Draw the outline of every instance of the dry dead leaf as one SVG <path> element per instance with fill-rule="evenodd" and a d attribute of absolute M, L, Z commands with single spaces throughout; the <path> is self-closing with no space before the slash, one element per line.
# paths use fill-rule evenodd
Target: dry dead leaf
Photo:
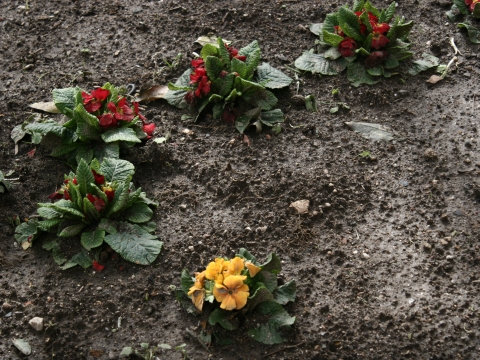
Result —
<path fill-rule="evenodd" d="M 39 110 L 50 113 L 60 113 L 60 112 L 55 105 L 53 101 L 51 102 L 40 102 L 34 103 L 28 106 L 34 109 Z"/>
<path fill-rule="evenodd" d="M 94 357 L 101 357 L 103 355 L 103 351 L 101 350 L 92 350 L 94 349 L 90 350 L 90 355 Z"/>
<path fill-rule="evenodd" d="M 309 200 L 299 200 L 290 204 L 290 208 L 292 208 L 296 210 L 298 214 L 303 214 L 308 213 L 309 203 L 310 203 Z"/>
<path fill-rule="evenodd" d="M 218 48 L 217 37 L 213 36 L 210 37 L 206 36 L 201 36 L 194 42 L 201 44 L 199 45 L 203 46 L 207 44 L 210 44 Z M 224 39 L 222 39 L 225 44 L 230 45 L 231 43 L 232 42 Z"/>
<path fill-rule="evenodd" d="M 142 90 L 136 99 L 137 102 L 147 101 L 151 101 L 164 98 L 165 95 L 168 91 L 168 87 L 164 85 L 155 85 L 148 89 L 144 90 Z"/>
<path fill-rule="evenodd" d="M 250 146 L 250 140 L 247 135 L 244 135 L 243 142 L 244 142 L 246 143 L 249 148 Z"/>
<path fill-rule="evenodd" d="M 444 79 L 440 76 L 436 75 L 432 75 L 426 82 L 428 83 L 435 84 L 440 81 Z"/>

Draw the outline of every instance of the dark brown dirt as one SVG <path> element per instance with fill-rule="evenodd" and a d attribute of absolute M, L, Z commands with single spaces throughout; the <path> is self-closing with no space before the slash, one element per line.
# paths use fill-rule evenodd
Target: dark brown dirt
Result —
<path fill-rule="evenodd" d="M 140 343 L 177 345 L 185 343 L 188 356 L 195 359 L 475 359 L 480 357 L 479 237 L 480 165 L 478 130 L 480 87 L 478 46 L 472 46 L 453 24 L 446 23 L 447 1 L 400 1 L 397 13 L 417 23 L 411 36 L 415 53 L 432 52 L 446 64 L 454 55 L 447 39 L 453 36 L 461 52 L 457 69 L 435 87 L 424 82 L 429 74 L 402 80 L 398 77 L 370 87 L 352 88 L 344 75 L 330 78 L 305 75 L 278 96 L 287 120 L 280 136 L 249 133 L 251 147 L 236 138 L 236 129 L 207 119 L 195 124 L 180 121 L 182 112 L 159 100 L 147 105 L 146 116 L 157 124 L 159 137 L 171 133 L 167 149 L 159 154 L 150 144 L 124 156 L 137 166 L 135 182 L 160 203 L 155 218 L 165 249 L 153 266 L 143 267 L 107 259 L 102 273 L 77 268 L 61 271 L 43 247 L 41 238 L 26 252 L 16 246 L 8 219 L 16 215 L 25 218 L 35 213 L 36 204 L 53 192 L 68 168 L 41 146 L 21 142 L 16 156 L 9 134 L 32 113 L 27 104 L 50 100 L 51 89 L 78 85 L 87 90 L 108 81 L 117 85 L 133 83 L 142 88 L 174 80 L 187 68 L 197 37 L 211 33 L 233 41 L 237 48 L 258 39 L 264 60 L 294 76 L 288 67 L 305 50 L 313 47 L 315 37 L 306 30 L 310 22 L 318 22 L 343 3 L 336 1 L 124 1 L 28 1 L 29 9 L 21 8 L 26 1 L 0 1 L 0 118 L 1 170 L 18 179 L 12 192 L 0 196 L 0 301 L 14 306 L 0 311 L 0 359 L 24 358 L 12 345 L 12 338 L 24 338 L 34 349 L 30 359 L 115 359 L 125 345 L 139 348 Z M 220 347 L 215 343 L 207 350 L 186 334 L 186 329 L 199 333 L 199 320 L 181 310 L 169 286 L 179 284 L 181 269 L 198 270 L 216 256 L 232 256 L 242 246 L 261 258 L 274 251 L 283 259 L 282 278 L 298 280 L 298 300 L 286 308 L 297 320 L 286 344 L 267 346 L 251 341 L 240 330 L 232 346 Z M 366 121 L 389 126 L 406 140 L 390 143 L 368 141 L 344 126 L 344 121 Z M 313 94 L 321 102 L 344 101 L 352 110 L 329 114 L 329 104 L 319 103 L 319 113 L 310 113 L 290 100 L 298 88 L 299 95 Z M 299 216 L 288 211 L 289 203 L 302 199 L 310 200 L 310 214 Z M 27 323 L 34 316 L 44 317 L 47 330 L 37 334 Z M 184 55 L 181 64 L 171 71 L 161 59 L 172 60 L 179 52 Z M 180 353 L 159 351 L 158 358 L 181 358 Z M 358 155 L 367 149 L 375 159 L 364 159 Z M 337 101 L 331 94 L 332 89 L 341 90 Z M 194 136 L 181 133 L 184 128 L 194 130 Z M 119 316 L 123 318 L 120 329 L 115 333 Z M 26 153 L 35 148 L 36 152 L 32 159 Z"/>

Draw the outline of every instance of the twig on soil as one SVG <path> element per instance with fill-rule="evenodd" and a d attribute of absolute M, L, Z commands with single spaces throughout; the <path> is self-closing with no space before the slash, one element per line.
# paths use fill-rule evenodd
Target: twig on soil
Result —
<path fill-rule="evenodd" d="M 209 349 L 205 342 L 200 339 L 199 336 L 190 330 L 188 329 L 186 329 L 186 333 L 193 339 L 200 343 L 205 350 L 209 351 Z"/>
<path fill-rule="evenodd" d="M 263 356 L 262 357 L 262 358 L 266 358 L 279 352 L 293 348 L 295 348 L 299 346 L 304 344 L 306 342 L 304 341 L 303 341 L 295 345 L 293 345 L 287 346 L 280 349 L 278 349 L 267 354 Z"/>

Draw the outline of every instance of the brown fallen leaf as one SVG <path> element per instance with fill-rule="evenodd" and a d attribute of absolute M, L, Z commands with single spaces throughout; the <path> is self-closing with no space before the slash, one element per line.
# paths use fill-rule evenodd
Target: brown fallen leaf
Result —
<path fill-rule="evenodd" d="M 90 355 L 94 357 L 99 357 L 103 355 L 103 351 L 101 350 L 92 350 L 94 349 L 90 350 Z"/>
<path fill-rule="evenodd" d="M 137 102 L 147 101 L 151 101 L 164 98 L 165 95 L 168 91 L 168 87 L 164 85 L 155 85 L 148 89 L 140 91 L 140 93 L 136 99 Z"/>
<path fill-rule="evenodd" d="M 39 110 L 50 113 L 60 113 L 60 112 L 55 105 L 53 101 L 51 102 L 39 102 L 31 104 L 28 106 L 34 109 Z"/>
<path fill-rule="evenodd" d="M 432 75 L 426 82 L 428 83 L 435 84 L 440 81 L 443 80 L 443 77 L 436 75 Z"/>

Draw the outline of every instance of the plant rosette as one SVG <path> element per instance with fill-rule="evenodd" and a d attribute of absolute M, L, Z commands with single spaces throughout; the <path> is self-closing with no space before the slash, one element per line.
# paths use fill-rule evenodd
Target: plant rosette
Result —
<path fill-rule="evenodd" d="M 447 16 L 452 22 L 457 23 L 458 27 L 467 30 L 467 35 L 470 41 L 475 44 L 480 44 L 480 30 L 475 26 L 471 22 L 471 18 L 480 19 L 480 0 L 453 0 L 453 4 L 451 10 L 447 12 Z"/>
<path fill-rule="evenodd" d="M 294 280 L 278 286 L 277 275 L 281 269 L 281 262 L 275 254 L 270 254 L 266 262 L 262 265 L 246 250 L 242 248 L 233 259 L 216 258 L 215 261 L 209 263 L 206 269 L 192 277 L 187 270 L 182 271 L 181 280 L 182 290 L 178 290 L 182 296 L 190 298 L 192 303 L 187 299 L 181 303 L 188 309 L 193 304 L 197 312 L 203 312 L 205 302 L 212 303 L 209 309 L 208 321 L 211 326 L 218 324 L 228 330 L 236 330 L 239 325 L 239 317 L 244 316 L 248 318 L 259 315 L 263 323 L 248 330 L 248 335 L 255 340 L 268 344 L 274 344 L 286 341 L 280 332 L 281 328 L 288 327 L 294 323 L 296 317 L 291 317 L 284 309 L 282 305 L 295 301 L 296 293 L 296 284 Z"/>
<path fill-rule="evenodd" d="M 89 166 L 85 160 L 81 159 L 75 172 L 66 176 L 61 188 L 49 196 L 51 203 L 39 203 L 37 211 L 39 219 L 33 218 L 16 227 L 15 236 L 18 243 L 25 249 L 31 246 L 33 241 L 43 232 L 51 233 L 56 238 L 43 244 L 43 248 L 52 251 L 54 259 L 64 270 L 78 264 L 85 268 L 93 265 L 97 269 L 101 269 L 96 259 L 92 261 L 89 252 L 98 256 L 100 245 L 106 244 L 126 260 L 143 265 L 151 264 L 159 254 L 163 244 L 153 233 L 156 227 L 155 223 L 150 221 L 157 203 L 147 198 L 140 188 L 136 189 L 131 181 L 135 168 L 129 161 L 111 158 L 107 158 L 100 164 L 95 158 Z M 71 244 L 71 238 L 79 238 L 83 249 L 69 260 L 63 253 L 62 245 Z"/>
<path fill-rule="evenodd" d="M 321 49 L 326 48 L 326 51 L 318 54 L 311 52 L 306 52 L 295 61 L 295 65 L 298 69 L 324 75 L 336 75 L 347 69 L 347 77 L 354 87 L 363 84 L 376 84 L 381 76 L 388 78 L 399 73 L 396 69 L 400 66 L 400 62 L 412 57 L 413 53 L 409 51 L 411 45 L 408 41 L 408 36 L 413 26 L 413 21 L 406 22 L 404 18 L 394 17 L 396 6 L 395 2 L 391 3 L 387 9 L 378 10 L 368 1 L 356 0 L 352 9 L 345 5 L 339 8 L 337 12 L 328 14 L 323 24 L 311 24 L 310 28 L 311 32 L 319 36 L 318 43 Z M 424 59 L 413 61 L 406 71 L 410 75 L 415 75 L 422 71 L 438 66 L 438 59 L 430 55 L 424 55 Z"/>
<path fill-rule="evenodd" d="M 274 109 L 277 104 L 278 100 L 270 90 L 288 87 L 293 80 L 281 71 L 272 67 L 267 63 L 260 64 L 261 52 L 257 41 L 254 41 L 245 47 L 238 50 L 227 44 L 219 37 L 216 45 L 208 43 L 203 46 L 199 57 L 191 61 L 192 68 L 185 71 L 174 84 L 169 84 L 169 90 L 164 98 L 172 105 L 181 108 L 191 107 L 197 111 L 196 121 L 203 110 L 211 109 L 214 119 L 223 119 L 226 123 L 234 124 L 237 130 L 242 133 L 251 125 L 255 125 L 259 133 L 263 126 L 272 127 L 284 121 L 284 115 L 280 109 Z"/>
<path fill-rule="evenodd" d="M 83 159 L 88 163 L 94 158 L 101 160 L 105 158 L 119 158 L 120 146 L 130 147 L 152 137 L 155 127 L 155 123 L 149 123 L 145 116 L 140 113 L 138 102 L 130 104 L 127 98 L 121 94 L 124 90 L 107 83 L 102 88 L 98 88 L 88 93 L 77 87 L 73 88 L 56 89 L 52 90 L 54 106 L 69 119 L 63 125 L 51 119 L 43 121 L 36 121 L 37 117 L 31 117 L 23 124 L 16 127 L 12 132 L 12 137 L 16 142 L 27 133 L 32 135 L 32 142 L 39 143 L 44 135 L 51 133 L 60 137 L 62 144 L 53 150 L 52 156 L 66 156 L 68 163 L 74 167 Z"/>

